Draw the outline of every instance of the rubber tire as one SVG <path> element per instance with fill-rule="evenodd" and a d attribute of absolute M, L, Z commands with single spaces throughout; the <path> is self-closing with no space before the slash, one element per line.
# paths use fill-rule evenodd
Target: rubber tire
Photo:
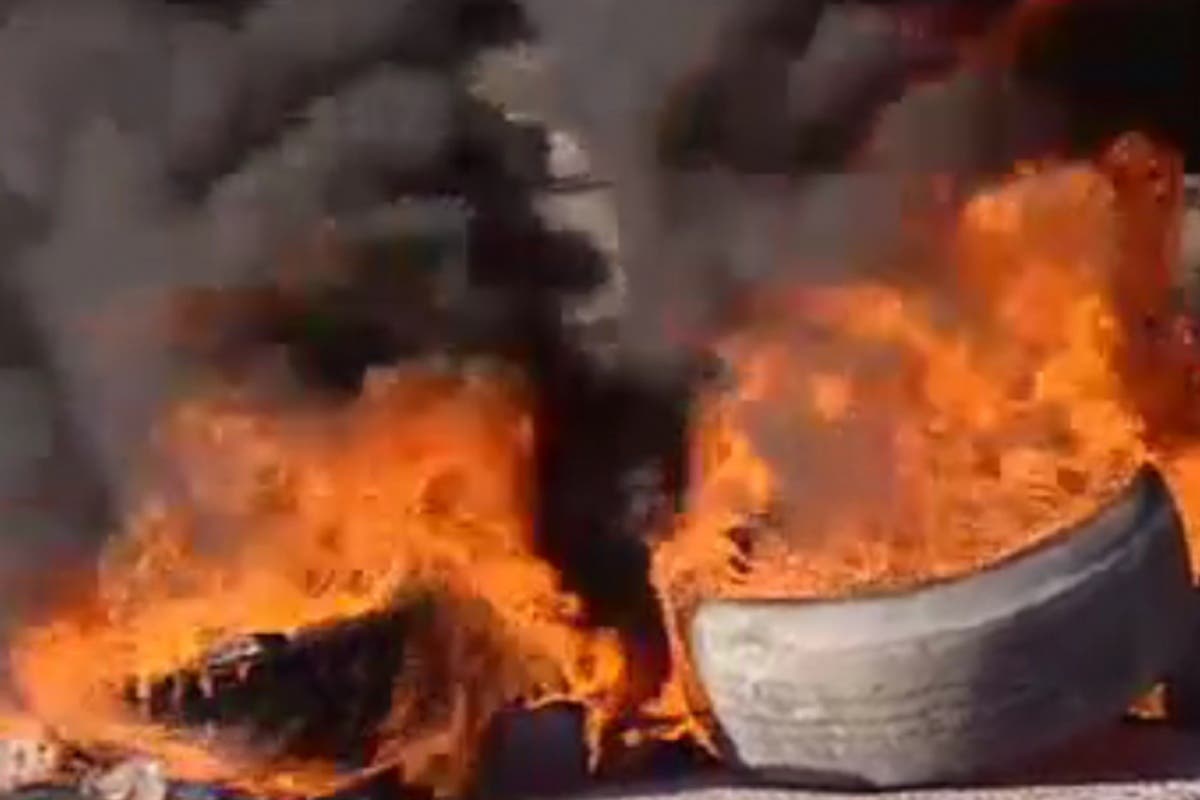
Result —
<path fill-rule="evenodd" d="M 1097 516 L 1003 562 L 966 577 L 901 593 L 834 601 L 710 601 L 701 605 L 690 627 L 693 656 L 732 760 L 770 780 L 830 787 L 892 787 L 944 783 L 1009 763 L 1064 741 L 1098 722 L 1119 716 L 1133 698 L 1167 673 L 1181 656 L 1195 627 L 1195 608 L 1183 529 L 1168 489 L 1158 473 L 1148 466 Z"/>

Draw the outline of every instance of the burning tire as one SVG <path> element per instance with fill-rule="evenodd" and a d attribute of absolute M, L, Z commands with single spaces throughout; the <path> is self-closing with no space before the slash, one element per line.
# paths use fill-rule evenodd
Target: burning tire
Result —
<path fill-rule="evenodd" d="M 1135 696 L 1165 674 L 1178 659 L 1193 627 L 1194 615 L 1185 540 L 1169 491 L 1157 471 L 1146 467 L 1117 499 L 1089 520 L 1028 551 L 971 576 L 902 593 L 835 601 L 710 601 L 699 609 L 692 624 L 692 651 L 733 761 L 771 778 L 829 785 L 897 786 L 941 782 L 1003 764 L 1065 740 L 1094 723 L 1119 714 Z"/>

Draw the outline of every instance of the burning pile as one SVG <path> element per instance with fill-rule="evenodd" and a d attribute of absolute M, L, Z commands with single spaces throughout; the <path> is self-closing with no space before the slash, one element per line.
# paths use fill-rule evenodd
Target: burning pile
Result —
<path fill-rule="evenodd" d="M 1198 357 L 1189 328 L 1172 306 L 1170 272 L 1179 199 L 1177 158 L 1143 137 L 1130 135 L 1093 163 L 1061 160 L 1024 166 L 948 207 L 949 231 L 934 224 L 928 263 L 898 262 L 864 276 L 838 266 L 760 285 L 740 325 L 701 344 L 728 367 L 722 381 L 696 387 L 688 444 L 692 467 L 682 509 L 667 519 L 642 514 L 653 586 L 671 664 L 647 664 L 619 623 L 599 620 L 584 589 L 572 591 L 563 557 L 540 535 L 539 492 L 548 491 L 539 446 L 547 435 L 538 369 L 415 361 L 369 371 L 361 392 L 348 401 L 313 395 L 272 400 L 234 380 L 192 394 L 159 419 L 141 490 L 95 572 L 60 575 L 58 600 L 7 640 L 16 701 L 4 720 L 6 732 L 63 745 L 28 756 L 41 772 L 72 769 L 67 752 L 102 761 L 133 754 L 156 758 L 171 776 L 276 796 L 318 796 L 393 769 L 402 781 L 453 794 L 470 782 L 489 722 L 503 710 L 567 701 L 583 708 L 593 762 L 649 739 L 689 738 L 710 749 L 714 738 L 703 696 L 695 690 L 683 634 L 694 604 L 707 597 L 830 597 L 889 589 L 958 575 L 989 565 L 1094 512 L 1149 460 L 1169 475 L 1194 537 L 1200 535 L 1200 437 L 1193 380 Z M 370 174 L 376 158 L 420 184 L 452 160 L 478 156 L 461 142 L 433 144 L 454 115 L 442 81 L 422 72 L 422 80 L 367 83 L 431 124 L 414 128 L 411 159 L 395 157 L 392 127 L 347 124 L 351 161 Z M 215 223 L 182 233 L 237 250 L 251 181 L 214 194 Z M 303 137 L 259 170 L 277 177 L 263 207 L 295 198 L 289 170 L 314 163 Z M 528 223 L 489 210 L 481 238 L 523 253 Z M 91 240 L 112 228 L 87 216 L 106 204 L 86 192 L 82 244 L 66 236 L 68 252 L 100 250 Z M 158 254 L 192 250 L 157 235 L 133 253 L 153 268 Z M 669 255 L 676 268 L 727 231 L 716 226 Z M 107 388 L 101 406 L 127 406 L 125 381 L 95 368 Z M 240 350 L 207 325 L 199 312 L 199 338 L 214 350 Z M 128 222 L 157 231 L 164 221 L 130 202 Z M 213 305 L 242 307 L 245 298 L 219 284 Z M 345 194 L 384 192 L 373 176 Z M 391 323 L 390 294 L 371 313 Z M 252 55 L 265 43 L 231 36 Z M 650 214 L 656 203 L 638 195 L 631 205 Z M 629 290 L 640 303 L 663 286 Z M 363 2 L 363 13 L 402 4 Z M 103 149 L 82 154 L 109 167 Z M 122 140 L 131 164 L 142 149 Z M 472 201 L 496 204 L 491 187 Z M 645 271 L 640 282 L 671 284 Z"/>
<path fill-rule="evenodd" d="M 36 717 L 78 744 L 133 743 L 164 758 L 173 773 L 200 781 L 226 781 L 254 791 L 328 792 L 338 784 L 333 764 L 257 765 L 251 752 L 229 753 L 146 723 L 127 702 L 125 690 L 131 679 L 139 696 L 148 694 L 150 684 L 186 667 L 199 667 L 217 645 L 260 632 L 284 634 L 385 609 L 429 602 L 452 622 L 413 632 L 398 624 L 394 636 L 426 645 L 399 670 L 389 716 L 380 722 L 373 753 L 354 754 L 361 760 L 402 766 L 411 780 L 452 785 L 466 775 L 477 737 L 492 714 L 517 699 L 534 704 L 565 696 L 589 704 L 599 725 L 620 688 L 625 663 L 612 637 L 583 629 L 577 600 L 558 589 L 555 571 L 531 549 L 529 410 L 510 381 L 485 375 L 453 376 L 423 370 L 375 375 L 360 398 L 346 409 L 277 412 L 234 397 L 185 402 L 162 427 L 171 474 L 151 491 L 108 557 L 94 591 L 51 621 L 19 636 L 12 655 L 16 677 Z"/>
<path fill-rule="evenodd" d="M 24 707 L 18 715 L 83 748 L 121 747 L 160 757 L 172 775 L 268 793 L 322 794 L 363 773 L 399 766 L 405 779 L 451 789 L 468 777 L 488 718 L 509 705 L 571 699 L 587 708 L 593 747 L 630 708 L 630 663 L 614 632 L 590 625 L 532 539 L 534 414 L 531 401 L 510 372 L 438 369 L 427 364 L 375 372 L 351 405 L 280 408 L 230 389 L 182 402 L 160 426 L 159 464 L 123 535 L 114 540 L 94 585 L 77 575 L 60 609 L 14 638 L 10 657 Z M 653 551 L 653 575 L 673 633 L 696 600 L 708 596 L 827 596 L 904 585 L 959 574 L 998 560 L 1094 510 L 1149 458 L 1173 474 L 1187 506 L 1190 444 L 1144 409 L 1127 358 L 1134 348 L 1153 347 L 1176 368 L 1164 376 L 1186 389 L 1190 355 L 1156 329 L 1148 341 L 1116 294 L 1125 269 L 1149 263 L 1128 250 L 1130 224 L 1119 185 L 1096 166 L 1061 164 L 1032 168 L 980 193 L 963 208 L 947 261 L 956 267 L 933 281 L 792 287 L 758 308 L 754 324 L 721 343 L 733 381 L 706 394 L 695 415 L 694 483 L 686 509 Z M 382 618 L 400 644 L 386 701 L 352 752 L 315 755 L 193 726 L 156 723 L 145 712 L 156 686 L 185 670 L 197 676 L 191 691 L 212 694 L 214 652 L 255 634 L 299 634 L 340 620 L 363 619 L 397 608 Z M 674 674 L 641 717 L 674 720 L 660 735 L 706 734 L 702 705 L 688 689 L 685 647 L 676 634 Z"/>

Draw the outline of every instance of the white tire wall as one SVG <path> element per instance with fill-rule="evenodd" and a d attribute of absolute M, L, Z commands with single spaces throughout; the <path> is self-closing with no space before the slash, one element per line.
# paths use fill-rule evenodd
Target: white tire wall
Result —
<path fill-rule="evenodd" d="M 943 782 L 1004 764 L 1062 742 L 1105 719 L 1118 717 L 1130 701 L 1173 668 L 1194 627 L 1195 615 L 1185 539 L 1169 494 L 1160 476 L 1147 467 L 1120 496 L 1095 517 L 1018 556 L 971 576 L 905 593 L 832 602 L 713 601 L 701 607 L 692 625 L 694 658 L 734 761 L 767 777 L 818 785 L 891 787 Z"/>

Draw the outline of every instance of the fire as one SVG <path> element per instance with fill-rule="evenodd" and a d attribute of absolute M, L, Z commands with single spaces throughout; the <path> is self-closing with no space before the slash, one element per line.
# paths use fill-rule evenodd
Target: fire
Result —
<path fill-rule="evenodd" d="M 975 196 L 958 214 L 947 271 L 918 285 L 900 278 L 827 286 L 805 286 L 765 303 L 755 323 L 721 342 L 730 380 L 707 391 L 695 414 L 693 486 L 685 512 L 654 555 L 653 576 L 674 623 L 677 683 L 691 683 L 680 629 L 694 605 L 704 597 L 819 598 L 898 588 L 963 574 L 995 562 L 1090 514 L 1121 487 L 1140 464 L 1154 460 L 1170 475 L 1193 537 L 1200 536 L 1200 443 L 1194 423 L 1196 353 L 1168 302 L 1178 161 L 1143 137 L 1130 135 L 1097 162 L 1032 164 Z"/>
<path fill-rule="evenodd" d="M 164 472 L 108 556 L 94 595 L 48 622 L 25 631 L 13 648 L 14 673 L 30 712 L 70 742 L 125 746 L 159 755 L 175 776 L 230 783 L 259 792 L 317 795 L 337 786 L 340 779 L 332 764 L 257 762 L 246 753 L 139 721 L 122 696 L 130 679 L 148 681 L 200 662 L 213 646 L 245 634 L 293 631 L 428 596 L 450 621 L 433 627 L 433 640 L 418 643 L 436 650 L 442 674 L 402 675 L 370 767 L 399 765 L 409 779 L 450 787 L 467 777 L 473 745 L 492 713 L 509 703 L 571 698 L 588 703 L 597 726 L 625 671 L 614 637 L 584 628 L 577 600 L 559 589 L 553 569 L 534 555 L 530 527 L 531 430 L 528 404 L 509 381 L 491 376 L 464 377 L 414 370 L 377 375 L 352 407 L 335 411 L 276 411 L 230 396 L 188 401 L 163 425 Z M 416 701 L 434 692 L 445 699 L 445 710 L 430 720 Z"/>
<path fill-rule="evenodd" d="M 1119 254 L 1115 193 L 1098 170 L 1066 166 L 1020 177 L 976 197 L 962 212 L 955 250 L 958 272 L 950 286 L 903 287 L 881 283 L 806 288 L 792 294 L 788 305 L 724 343 L 733 374 L 733 389 L 711 393 L 697 416 L 696 473 L 700 476 L 685 520 L 657 554 L 658 576 L 668 598 L 687 594 L 823 597 L 947 577 L 994 561 L 1098 507 L 1147 457 L 1143 421 L 1125 391 L 1117 356 L 1123 346 L 1121 320 L 1107 290 Z"/>
<path fill-rule="evenodd" d="M 183 402 L 161 424 L 157 470 L 91 586 L 80 584 L 49 617 L 20 631 L 10 649 L 22 714 L 74 745 L 131 749 L 163 759 L 170 774 L 276 795 L 318 795 L 368 772 L 399 766 L 405 779 L 454 791 L 468 778 L 485 724 L 501 707 L 570 699 L 587 708 L 592 745 L 632 717 L 639 721 L 625 738 L 690 736 L 712 744 L 702 697 L 691 674 L 683 630 L 694 603 L 711 596 L 825 597 L 894 588 L 964 573 L 1003 558 L 1095 510 L 1147 460 L 1158 462 L 1174 483 L 1194 536 L 1200 535 L 1200 442 L 1191 408 L 1195 356 L 1186 330 L 1170 312 L 1168 287 L 1176 163 L 1147 140 L 1126 138 L 1099 162 L 1033 165 L 981 191 L 959 211 L 942 270 L 833 285 L 804 285 L 770 293 L 749 324 L 718 343 L 729 379 L 704 390 L 695 408 L 692 483 L 684 510 L 653 548 L 652 571 L 673 648 L 673 674 L 655 698 L 630 715 L 630 661 L 613 631 L 593 628 L 533 542 L 533 413 L 518 380 L 495 372 L 400 368 L 373 375 L 359 399 L 344 407 L 277 407 L 228 390 Z M 346 773 L 330 760 L 267 755 L 223 737 L 147 721 L 129 701 L 129 689 L 202 664 L 213 649 L 250 634 L 295 632 L 392 608 L 432 608 L 420 626 L 395 632 L 416 650 L 396 674 L 388 712 L 362 765 Z"/>

